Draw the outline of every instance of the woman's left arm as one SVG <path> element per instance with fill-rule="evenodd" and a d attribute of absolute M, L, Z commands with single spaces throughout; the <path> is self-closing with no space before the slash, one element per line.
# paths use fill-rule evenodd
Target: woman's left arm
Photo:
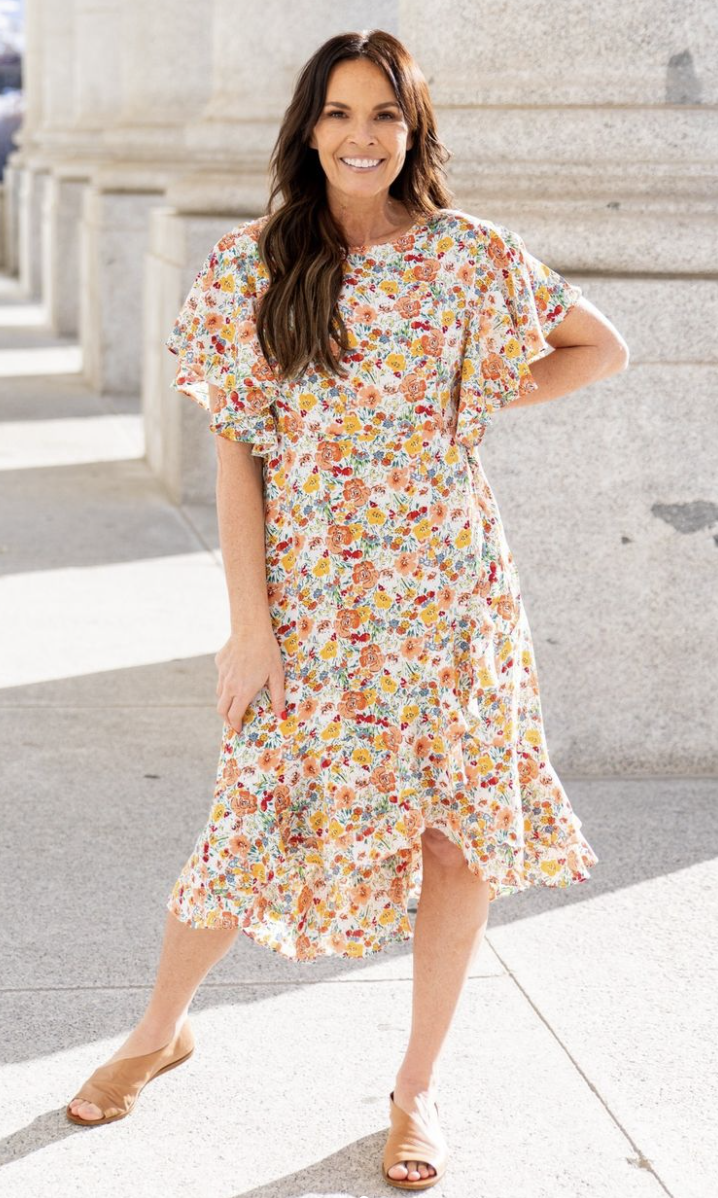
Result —
<path fill-rule="evenodd" d="M 546 336 L 546 340 L 553 348 L 553 352 L 531 363 L 529 372 L 539 387 L 524 394 L 506 407 L 519 407 L 555 399 L 626 369 L 629 363 L 629 348 L 622 336 L 605 315 L 582 295 L 557 326 Z"/>

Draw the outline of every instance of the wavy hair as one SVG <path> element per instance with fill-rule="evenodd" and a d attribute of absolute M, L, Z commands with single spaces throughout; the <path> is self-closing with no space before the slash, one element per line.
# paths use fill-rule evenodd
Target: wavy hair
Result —
<path fill-rule="evenodd" d="M 389 186 L 389 194 L 403 203 L 416 222 L 430 219 L 454 199 L 447 187 L 444 167 L 451 154 L 438 137 L 435 117 L 425 77 L 411 54 L 398 39 L 384 30 L 366 30 L 336 35 L 322 44 L 301 70 L 270 158 L 270 194 L 257 247 L 270 279 L 257 310 L 257 335 L 266 359 L 275 359 L 277 376 L 284 379 L 301 377 L 311 361 L 331 374 L 346 378 L 339 357 L 349 349 L 348 334 L 337 304 L 343 281 L 343 262 L 349 249 L 344 233 L 332 215 L 326 199 L 326 178 L 317 153 L 307 144 L 324 107 L 329 77 L 334 66 L 342 60 L 367 58 L 385 71 L 413 138 L 401 171 Z M 274 200 L 281 195 L 282 205 L 273 213 Z"/>

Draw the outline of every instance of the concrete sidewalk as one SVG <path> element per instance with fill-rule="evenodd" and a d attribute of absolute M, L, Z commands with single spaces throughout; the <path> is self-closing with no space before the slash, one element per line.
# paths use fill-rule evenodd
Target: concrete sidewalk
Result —
<path fill-rule="evenodd" d="M 92 393 L 81 381 L 78 347 L 47 335 L 37 309 L 21 300 L 13 280 L 0 280 L 0 676 L 3 829 L 1 1191 L 5 1198 L 293 1198 L 389 1195 L 380 1170 L 391 1088 L 409 1028 L 412 958 L 409 944 L 357 963 L 330 957 L 315 964 L 290 962 L 242 937 L 201 988 L 191 1010 L 198 1048 L 188 1064 L 146 1088 L 130 1118 L 92 1131 L 67 1122 L 63 1108 L 87 1075 L 121 1043 L 147 1001 L 161 940 L 166 896 L 209 810 L 220 738 L 213 656 L 226 637 L 227 606 L 213 510 L 173 507 L 144 463 L 138 403 Z M 535 890 L 497 900 L 442 1061 L 440 1107 L 452 1153 L 447 1177 L 431 1193 L 452 1198 L 714 1198 L 718 1188 L 714 1151 L 718 1057 L 715 1021 L 718 885 L 715 781 L 708 778 L 579 779 L 560 775 L 600 860 L 589 883 L 566 890 Z"/>

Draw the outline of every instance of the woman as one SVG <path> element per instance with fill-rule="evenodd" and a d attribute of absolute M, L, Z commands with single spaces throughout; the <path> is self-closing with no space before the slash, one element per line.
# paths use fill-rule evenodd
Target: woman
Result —
<path fill-rule="evenodd" d="M 477 449 L 495 409 L 557 398 L 626 367 L 629 354 L 619 333 L 566 280 L 529 254 L 517 233 L 451 208 L 442 168 L 449 155 L 439 140 L 425 80 L 404 46 L 387 32 L 334 36 L 305 64 L 283 122 L 272 159 L 273 187 L 266 215 L 235 227 L 214 246 L 188 295 L 167 345 L 180 359 L 174 386 L 209 410 L 218 452 L 217 515 L 231 611 L 231 636 L 218 654 L 218 710 L 226 722 L 210 818 L 169 897 L 165 940 L 154 993 L 137 1029 L 67 1107 L 73 1121 L 94 1125 L 128 1114 L 145 1082 L 189 1057 L 194 1043 L 186 1015 L 198 985 L 242 930 L 256 941 L 297 961 L 332 954 L 359 958 L 412 935 L 407 903 L 416 896 L 412 1033 L 390 1097 L 391 1130 L 383 1157 L 384 1178 L 398 1188 L 427 1188 L 444 1174 L 447 1152 L 436 1105 L 437 1063 L 466 977 L 484 934 L 490 900 L 535 885 L 564 886 L 585 881 L 597 859 L 548 759 L 531 638 L 516 571 Z"/>

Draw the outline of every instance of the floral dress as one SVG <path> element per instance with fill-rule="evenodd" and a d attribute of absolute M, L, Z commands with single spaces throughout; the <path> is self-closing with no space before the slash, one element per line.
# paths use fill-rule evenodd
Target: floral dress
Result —
<path fill-rule="evenodd" d="M 266 686 L 249 703 L 240 733 L 225 722 L 209 817 L 167 900 L 168 909 L 193 927 L 239 927 L 255 941 L 297 961 L 330 954 L 360 958 L 413 935 L 407 909 L 422 887 L 421 832 L 432 826 L 461 848 L 469 868 L 489 884 L 490 900 L 537 885 L 563 887 L 585 881 L 597 859 L 548 757 L 532 641 L 515 566 L 477 450 L 494 412 L 535 387 L 528 364 L 552 350 L 546 340 L 582 292 L 529 253 L 516 232 L 455 209 L 446 209 L 391 242 L 362 247 L 345 258 L 339 306 L 350 335 L 346 380 L 312 364 L 299 381 L 280 381 L 256 338 L 255 305 L 269 281 L 256 241 L 267 216 L 238 225 L 215 245 L 197 275 L 166 344 L 180 358 L 173 386 L 209 410 L 211 432 L 248 443 L 263 460 L 267 592 L 270 616 L 285 668 L 286 719 L 276 718 Z M 218 410 L 209 406 L 207 381 L 220 388 Z"/>

